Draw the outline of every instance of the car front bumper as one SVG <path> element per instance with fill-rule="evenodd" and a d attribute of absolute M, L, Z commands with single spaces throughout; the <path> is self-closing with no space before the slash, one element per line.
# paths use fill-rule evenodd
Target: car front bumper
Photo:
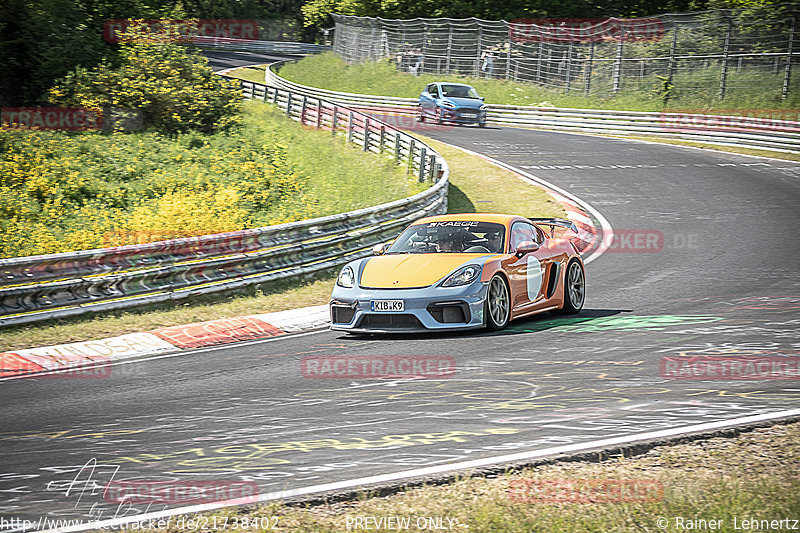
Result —
<path fill-rule="evenodd" d="M 338 286 L 334 288 L 329 306 L 331 319 L 331 329 L 352 332 L 387 333 L 458 330 L 484 327 L 484 303 L 488 285 L 477 280 L 471 284 L 459 287 L 430 287 L 410 289 L 368 289 L 357 287 L 349 289 Z M 377 300 L 403 300 L 404 310 L 400 312 L 372 311 L 371 302 Z"/>
<path fill-rule="evenodd" d="M 461 123 L 480 123 L 486 121 L 486 112 L 481 110 L 459 108 L 455 109 L 443 108 L 443 118 L 446 120 Z"/>

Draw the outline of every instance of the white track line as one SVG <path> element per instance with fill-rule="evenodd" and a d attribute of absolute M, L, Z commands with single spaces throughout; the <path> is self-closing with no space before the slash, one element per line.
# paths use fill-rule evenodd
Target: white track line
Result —
<path fill-rule="evenodd" d="M 659 439 L 666 439 L 690 433 L 707 432 L 773 420 L 800 416 L 800 408 L 771 413 L 737 418 L 723 421 L 700 424 L 593 441 L 585 443 L 561 446 L 442 465 L 341 481 L 264 494 L 243 501 L 239 499 L 182 507 L 169 510 L 89 523 L 84 525 L 48 530 L 48 532 L 74 532 L 92 529 L 117 527 L 134 522 L 141 522 L 164 519 L 172 516 L 211 511 L 236 505 L 260 503 L 313 494 L 359 488 L 378 483 L 396 482 L 411 478 L 417 478 L 473 469 L 502 464 L 523 462 L 563 454 L 577 453 L 591 450 L 621 446 Z"/>

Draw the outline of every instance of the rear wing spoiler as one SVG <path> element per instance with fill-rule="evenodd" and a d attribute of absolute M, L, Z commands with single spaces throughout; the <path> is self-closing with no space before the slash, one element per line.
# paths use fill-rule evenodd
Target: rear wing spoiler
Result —
<path fill-rule="evenodd" d="M 576 225 L 571 221 L 565 219 L 549 218 L 529 218 L 529 220 L 535 224 L 539 225 L 543 225 L 550 226 L 550 233 L 552 237 L 555 227 L 562 227 L 571 230 L 577 234 L 578 232 Z"/>

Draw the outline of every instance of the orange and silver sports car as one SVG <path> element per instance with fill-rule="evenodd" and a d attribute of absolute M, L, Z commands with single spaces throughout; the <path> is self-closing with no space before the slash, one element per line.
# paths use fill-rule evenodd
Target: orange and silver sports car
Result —
<path fill-rule="evenodd" d="M 478 328 L 501 329 L 514 319 L 546 311 L 577 313 L 582 308 L 585 297 L 585 279 L 583 262 L 575 246 L 561 234 L 564 228 L 578 233 L 572 222 L 559 219 L 530 219 L 519 216 L 496 214 L 453 214 L 423 218 L 413 223 L 389 245 L 379 244 L 373 250 L 374 256 L 352 261 L 340 271 L 330 300 L 331 329 L 357 333 L 452 330 Z"/>

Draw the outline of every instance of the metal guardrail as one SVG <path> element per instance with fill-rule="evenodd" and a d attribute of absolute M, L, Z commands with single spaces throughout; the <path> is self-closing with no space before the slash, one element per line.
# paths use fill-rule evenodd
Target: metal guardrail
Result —
<path fill-rule="evenodd" d="M 239 51 L 247 51 L 257 53 L 264 53 L 302 55 L 321 53 L 325 51 L 330 50 L 330 46 L 318 44 L 281 41 L 266 41 L 239 39 L 219 37 L 196 36 L 190 43 L 200 48 L 209 49 Z"/>
<path fill-rule="evenodd" d="M 646 136 L 678 139 L 709 144 L 800 153 L 800 121 L 781 120 L 736 116 L 710 115 L 675 112 L 642 112 L 584 109 L 531 107 L 489 104 L 487 119 L 488 125 L 502 125 L 569 132 L 632 136 Z M 267 68 L 266 79 L 268 84 L 311 97 L 318 97 L 344 105 L 354 106 L 363 112 L 407 116 L 416 116 L 418 107 L 416 99 L 350 93 L 326 90 L 294 83 L 281 77 L 273 70 L 283 62 L 274 63 Z"/>
<path fill-rule="evenodd" d="M 271 102 L 302 124 L 330 131 L 369 151 L 390 156 L 420 180 L 434 182 L 427 190 L 407 198 L 346 213 L 255 229 L 136 245 L 0 260 L 0 327 L 56 318 L 180 299 L 321 271 L 369 254 L 375 244 L 391 239 L 404 227 L 419 217 L 446 212 L 449 166 L 432 147 L 384 122 L 341 105 L 260 84 L 241 81 L 244 97 Z"/>

